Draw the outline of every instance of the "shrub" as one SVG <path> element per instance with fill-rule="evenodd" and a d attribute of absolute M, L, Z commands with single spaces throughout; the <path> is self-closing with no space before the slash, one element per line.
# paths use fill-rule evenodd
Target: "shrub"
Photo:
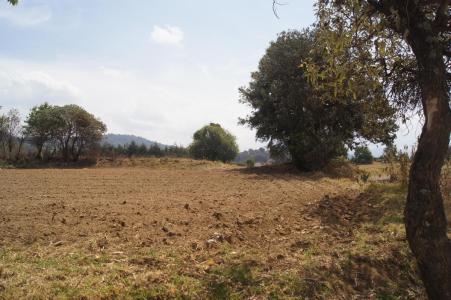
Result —
<path fill-rule="evenodd" d="M 246 162 L 246 166 L 249 168 L 253 168 L 255 165 L 255 159 L 253 158 L 249 158 Z"/>

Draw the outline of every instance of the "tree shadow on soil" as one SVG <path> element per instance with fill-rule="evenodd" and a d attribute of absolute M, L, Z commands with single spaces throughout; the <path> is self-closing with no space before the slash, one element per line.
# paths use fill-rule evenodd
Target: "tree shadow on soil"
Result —
<path fill-rule="evenodd" d="M 312 172 L 301 171 L 291 164 L 282 164 L 280 165 L 273 165 L 256 167 L 248 168 L 236 168 L 227 170 L 227 172 L 236 173 L 246 175 L 250 175 L 251 179 L 260 180 L 282 179 L 289 180 L 297 179 L 298 180 L 306 179 L 311 180 L 319 180 L 323 178 L 337 178 L 336 174 L 325 172 L 320 171 Z"/>
<path fill-rule="evenodd" d="M 371 293 L 382 299 L 394 299 L 400 297 L 404 299 L 424 299 L 424 290 L 418 274 L 413 256 L 408 248 L 403 227 L 403 209 L 405 201 L 405 189 L 397 185 L 388 185 L 371 185 L 362 193 L 354 197 L 350 196 L 324 197 L 319 202 L 307 209 L 307 216 L 318 219 L 325 232 L 324 238 L 329 241 L 333 248 L 338 247 L 345 250 L 337 254 L 335 263 L 328 267 L 327 271 L 310 270 L 319 277 L 319 281 L 335 282 L 345 288 L 351 289 L 365 297 L 371 297 Z"/>
<path fill-rule="evenodd" d="M 14 162 L 9 164 L 9 168 L 24 169 L 82 169 L 91 167 L 95 167 L 97 163 L 95 160 L 89 160 L 82 160 L 75 162 L 53 161 L 40 161 L 18 162 Z"/>

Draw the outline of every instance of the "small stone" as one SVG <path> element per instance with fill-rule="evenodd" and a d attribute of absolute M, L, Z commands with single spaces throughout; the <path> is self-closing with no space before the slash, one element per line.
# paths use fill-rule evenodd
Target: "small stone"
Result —
<path fill-rule="evenodd" d="M 58 247 L 63 245 L 63 241 L 58 241 L 53 244 L 54 247 Z"/>
<path fill-rule="evenodd" d="M 205 243 L 207 247 L 207 248 L 211 248 L 215 246 L 217 243 L 218 242 L 214 239 L 208 239 Z"/>

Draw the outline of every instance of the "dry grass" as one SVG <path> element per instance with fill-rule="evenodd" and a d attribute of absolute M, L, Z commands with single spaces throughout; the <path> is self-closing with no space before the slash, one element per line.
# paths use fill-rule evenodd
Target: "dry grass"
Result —
<path fill-rule="evenodd" d="M 424 293 L 405 241 L 402 213 L 405 191 L 396 185 L 365 185 L 349 179 L 330 178 L 319 174 L 305 174 L 274 168 L 248 169 L 183 160 L 181 165 L 168 167 L 169 163 L 143 167 L 25 170 L 0 170 L 0 299 L 100 299 L 394 299 L 423 299 Z"/>

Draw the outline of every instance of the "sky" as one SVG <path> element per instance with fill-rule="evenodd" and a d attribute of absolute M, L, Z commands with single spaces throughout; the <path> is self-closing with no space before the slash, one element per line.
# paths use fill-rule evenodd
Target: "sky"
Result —
<path fill-rule="evenodd" d="M 3 109 L 16 108 L 25 116 L 31 107 L 46 102 L 57 105 L 78 104 L 105 122 L 110 133 L 133 134 L 166 144 L 189 145 L 194 131 L 211 122 L 219 123 L 234 134 L 241 150 L 259 147 L 266 144 L 256 141 L 254 131 L 238 124 L 238 119 L 250 113 L 250 108 L 239 102 L 238 88 L 248 84 L 251 72 L 256 70 L 259 61 L 271 41 L 283 30 L 305 28 L 315 21 L 313 1 L 299 0 L 287 0 L 277 8 L 279 19 L 272 13 L 272 0 L 231 0 L 227 1 L 197 0 L 95 0 L 21 0 L 18 6 L 12 7 L 4 0 L 0 0 L 0 105 Z M 408 129 L 402 128 L 398 145 L 412 144 L 419 130 L 415 123 Z M 382 148 L 372 145 L 373 152 L 380 152 Z"/>

